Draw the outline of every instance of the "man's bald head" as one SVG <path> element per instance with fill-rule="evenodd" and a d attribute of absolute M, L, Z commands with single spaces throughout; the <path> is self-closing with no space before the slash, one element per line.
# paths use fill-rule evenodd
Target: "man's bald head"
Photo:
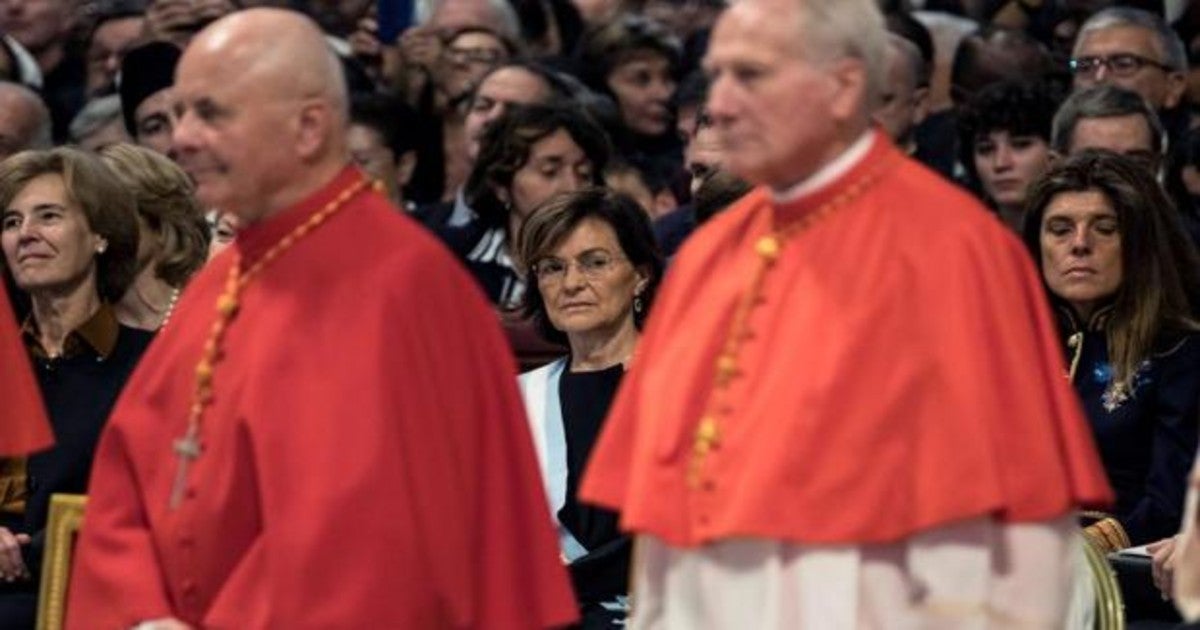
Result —
<path fill-rule="evenodd" d="M 25 86 L 9 82 L 0 82 L 0 159 L 27 149 L 48 149 L 52 144 L 52 125 L 48 108 L 37 94 Z"/>
<path fill-rule="evenodd" d="M 173 138 L 180 164 L 196 179 L 198 196 L 207 203 L 238 215 L 248 225 L 308 196 L 334 177 L 346 164 L 347 93 L 341 65 L 314 21 L 296 12 L 270 8 L 258 8 L 235 13 L 211 24 L 195 37 L 179 62 L 174 90 L 179 121 Z"/>
<path fill-rule="evenodd" d="M 257 8 L 234 13 L 214 23 L 197 35 L 185 52 L 181 65 L 190 57 L 207 56 L 223 59 L 229 73 L 239 75 L 281 98 L 308 98 L 324 96 L 342 113 L 344 119 L 348 117 L 348 98 L 342 65 L 315 22 L 298 12 L 273 8 Z"/>

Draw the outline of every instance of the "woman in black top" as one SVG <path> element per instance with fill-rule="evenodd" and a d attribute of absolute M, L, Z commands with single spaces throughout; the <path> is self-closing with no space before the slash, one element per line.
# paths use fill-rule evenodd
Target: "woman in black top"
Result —
<path fill-rule="evenodd" d="M 94 156 L 72 149 L 24 152 L 0 163 L 0 240 L 8 272 L 17 287 L 30 296 L 31 311 L 21 327 L 55 434 L 55 446 L 29 457 L 27 467 L 27 497 L 24 524 L 17 532 L 0 527 L 0 576 L 9 583 L 0 593 L 0 627 L 32 627 L 36 603 L 37 576 L 50 496 L 54 493 L 85 493 L 96 443 L 119 392 L 152 337 L 150 333 L 118 325 L 110 305 L 123 295 L 135 273 L 138 235 L 134 202 L 107 167 Z"/>
<path fill-rule="evenodd" d="M 1025 242 L 1039 264 L 1051 301 L 1057 306 L 1073 382 L 1082 399 L 1105 468 L 1116 495 L 1115 510 L 1087 528 L 1092 538 L 1110 549 L 1153 542 L 1176 532 L 1182 515 L 1187 476 L 1197 449 L 1197 419 L 1200 415 L 1200 344 L 1193 306 L 1197 291 L 1197 255 L 1173 208 L 1158 184 L 1144 167 L 1113 153 L 1091 151 L 1069 158 L 1032 187 L 1024 229 Z"/>
<path fill-rule="evenodd" d="M 525 307 L 547 340 L 569 346 L 571 355 L 523 375 L 520 382 L 531 424 L 548 499 L 560 537 L 561 553 L 571 573 L 585 628 L 610 628 L 626 616 L 631 541 L 619 532 L 617 513 L 576 502 L 576 490 L 593 446 L 639 336 L 639 331 L 662 272 L 662 262 L 647 215 L 629 196 L 595 188 L 557 196 L 535 211 L 522 227 L 519 256 L 537 287 L 526 294 Z"/>

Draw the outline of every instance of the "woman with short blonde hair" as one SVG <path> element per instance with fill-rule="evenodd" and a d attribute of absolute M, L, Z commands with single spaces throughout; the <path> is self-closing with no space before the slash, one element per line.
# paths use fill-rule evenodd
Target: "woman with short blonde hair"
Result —
<path fill-rule="evenodd" d="M 127 292 L 115 306 L 118 317 L 123 323 L 145 330 L 156 330 L 167 322 L 179 292 L 187 281 L 204 263 L 207 256 L 210 234 L 202 209 L 194 194 L 194 185 L 184 172 L 171 160 L 146 148 L 124 143 L 107 147 L 100 152 L 101 159 L 112 169 L 121 185 L 134 194 L 141 233 L 137 259 L 137 276 Z"/>

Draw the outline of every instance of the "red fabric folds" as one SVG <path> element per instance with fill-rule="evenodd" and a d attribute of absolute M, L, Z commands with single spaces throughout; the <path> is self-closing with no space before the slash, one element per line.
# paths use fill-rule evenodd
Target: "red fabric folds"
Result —
<path fill-rule="evenodd" d="M 672 267 L 594 455 L 580 494 L 585 498 L 622 511 L 624 526 L 685 547 L 740 535 L 809 543 L 889 542 L 947 522 L 991 513 L 1008 522 L 1050 519 L 1082 505 L 1104 505 L 1112 498 L 1075 394 L 1068 381 L 1039 278 L 1017 238 L 967 195 L 905 157 L 879 134 L 866 158 L 835 182 L 798 202 L 777 206 L 766 191 L 756 191 L 691 237 Z M 698 486 L 686 483 L 693 436 L 712 389 L 715 358 L 729 331 L 731 316 L 760 263 L 753 246 L 760 237 L 819 208 L 884 164 L 884 171 L 849 204 L 791 239 L 764 284 L 763 301 L 749 316 L 751 334 L 739 356 L 740 374 L 730 390 L 731 414 L 722 424 L 722 443 L 705 461 Z"/>
<path fill-rule="evenodd" d="M 0 414 L 0 456 L 15 456 L 28 454 L 48 447 L 54 442 L 40 393 L 29 362 L 29 354 L 22 342 L 4 286 L 0 282 L 0 388 L 0 406 L 3 410 Z"/>
<path fill-rule="evenodd" d="M 365 192 L 269 265 L 245 290 L 238 316 L 229 327 L 201 434 L 203 453 L 191 466 L 185 499 L 178 510 L 167 509 L 177 462 L 170 445 L 184 432 L 196 365 L 233 255 L 217 259 L 190 284 L 170 325 L 147 353 L 120 400 L 98 451 L 89 508 L 70 589 L 69 628 L 127 628 L 139 620 L 173 616 L 202 628 L 540 628 L 567 623 L 577 615 L 545 506 L 509 352 L 496 321 L 471 279 L 430 236 L 372 192 Z M 349 168 L 315 197 L 241 233 L 236 246 L 247 259 L 254 258 L 361 176 Z"/>

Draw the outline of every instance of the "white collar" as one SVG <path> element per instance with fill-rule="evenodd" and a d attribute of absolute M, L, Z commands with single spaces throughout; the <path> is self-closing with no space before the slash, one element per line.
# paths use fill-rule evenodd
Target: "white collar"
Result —
<path fill-rule="evenodd" d="M 781 191 L 772 191 L 773 200 L 780 203 L 793 202 L 810 195 L 851 170 L 863 160 L 871 148 L 877 132 L 872 128 L 868 128 L 842 153 L 820 168 L 813 174 L 797 183 Z"/>

